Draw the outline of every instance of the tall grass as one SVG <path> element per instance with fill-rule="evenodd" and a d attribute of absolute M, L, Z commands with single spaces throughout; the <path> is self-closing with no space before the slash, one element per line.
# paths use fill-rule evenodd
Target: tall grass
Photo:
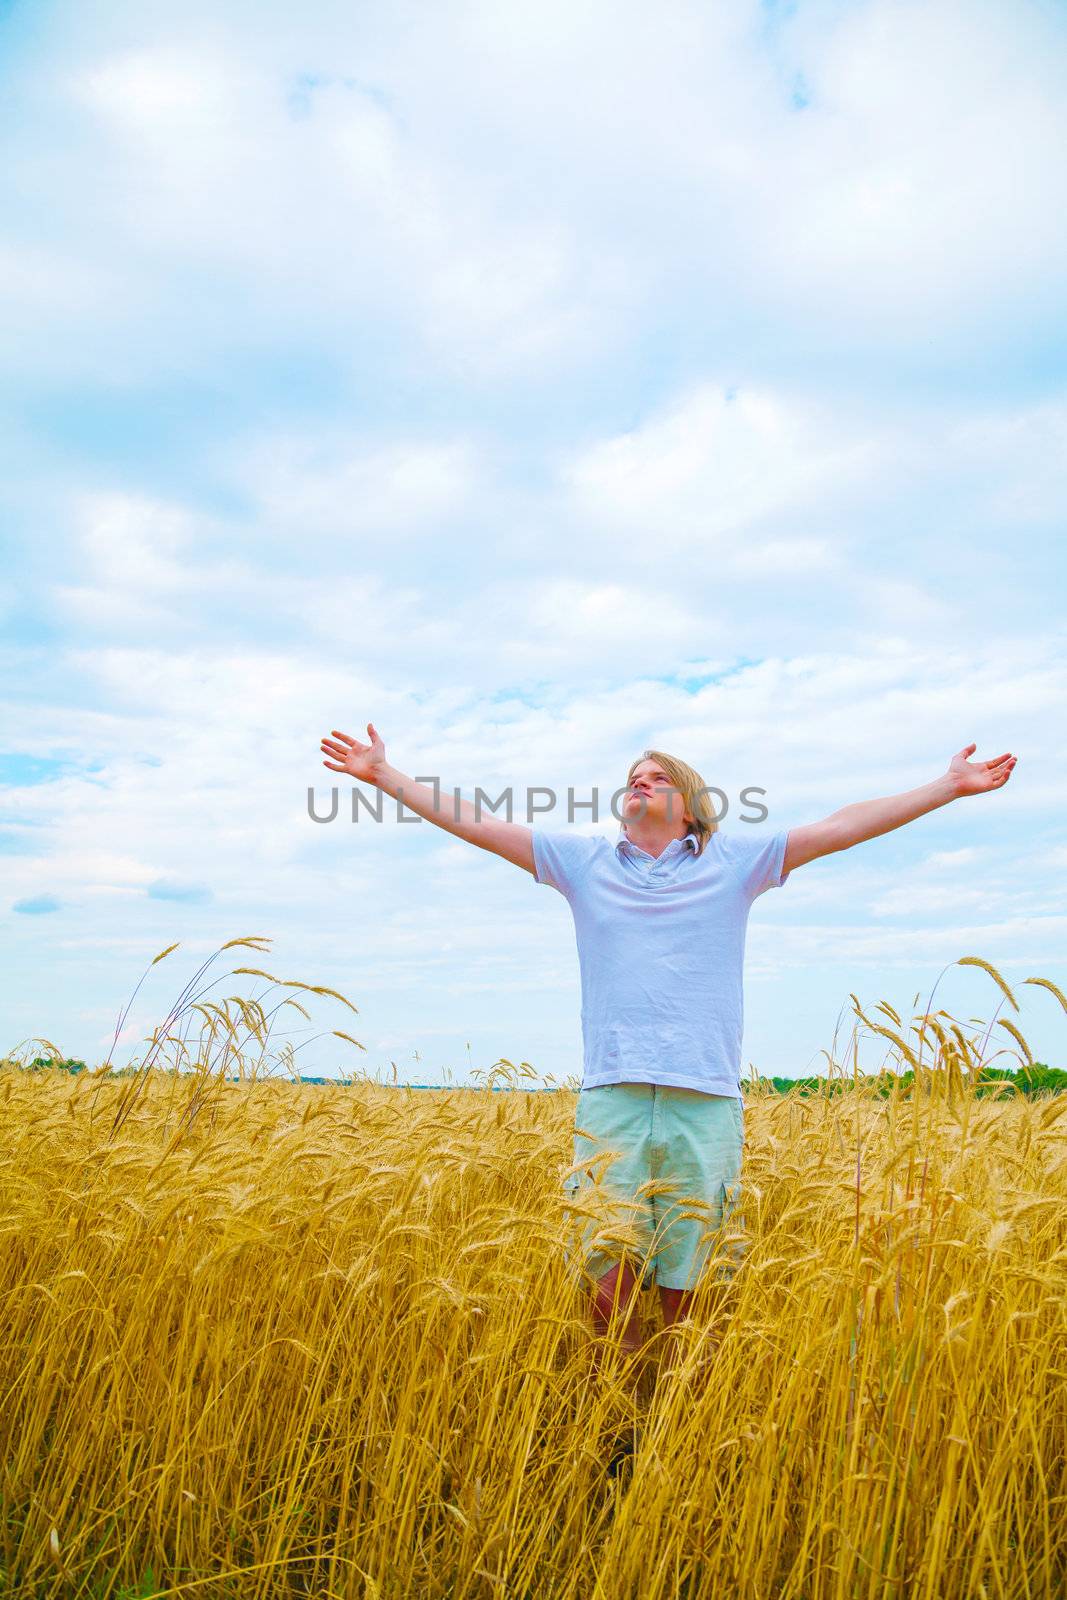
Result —
<path fill-rule="evenodd" d="M 819 1097 L 748 1094 L 742 1207 L 716 1248 L 741 1260 L 730 1281 L 706 1280 L 649 1397 L 637 1400 L 619 1356 L 592 1382 L 593 1334 L 585 1292 L 564 1262 L 590 1212 L 621 1254 L 626 1242 L 598 1188 L 566 1202 L 575 1095 L 406 1090 L 362 1080 L 323 1088 L 284 1080 L 293 1052 L 270 1042 L 276 1007 L 307 991 L 253 969 L 263 995 L 205 1002 L 206 966 L 172 1009 L 130 1075 L 20 1071 L 17 1055 L 0 1068 L 1 1592 L 22 1595 L 569 1597 L 745 1596 L 803 1600 L 1060 1597 L 1067 1591 L 1065 1330 L 1067 1246 L 1067 1097 L 976 1099 L 974 1085 L 992 1034 L 927 1008 L 907 1023 L 884 1001 L 876 1023 L 854 997 L 854 1032 L 828 1070 L 855 1078 L 852 1091 Z M 908 1095 L 858 1071 L 861 1036 L 918 1074 Z M 636 1412 L 637 1447 L 628 1481 L 605 1475 L 607 1443 Z M 665 1345 L 654 1293 L 642 1297 L 653 1371 Z"/>

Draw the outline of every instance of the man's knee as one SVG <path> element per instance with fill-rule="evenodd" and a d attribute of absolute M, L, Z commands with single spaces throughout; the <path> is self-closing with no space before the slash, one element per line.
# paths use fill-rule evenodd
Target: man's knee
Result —
<path fill-rule="evenodd" d="M 606 1321 L 614 1314 L 626 1317 L 634 1310 L 637 1299 L 638 1285 L 634 1269 L 626 1262 L 617 1264 L 595 1281 L 594 1304 L 599 1316 Z"/>
<path fill-rule="evenodd" d="M 671 1288 L 661 1285 L 659 1289 L 664 1326 L 673 1326 L 687 1318 L 691 1312 L 695 1291 Z"/>

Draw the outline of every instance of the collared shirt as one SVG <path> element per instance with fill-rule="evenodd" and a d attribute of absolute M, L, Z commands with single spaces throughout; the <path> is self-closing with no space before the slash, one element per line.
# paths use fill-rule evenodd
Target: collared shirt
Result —
<path fill-rule="evenodd" d="M 739 1095 L 743 1025 L 743 959 L 749 909 L 759 894 L 785 883 L 784 860 L 789 833 L 712 832 L 700 853 L 695 832 L 671 841 L 658 858 L 630 842 L 623 831 L 614 843 L 605 836 L 532 829 L 536 881 L 555 888 L 567 898 L 573 915 L 581 976 L 584 1061 L 583 1087 L 630 1081 L 686 1087 L 714 1094 Z"/>
<path fill-rule="evenodd" d="M 658 858 L 632 842 L 621 828 L 615 847 L 616 851 L 652 873 L 668 871 L 670 862 L 678 855 L 689 852 L 695 853 L 699 847 L 699 836 L 690 830 L 682 839 L 672 839 Z"/>

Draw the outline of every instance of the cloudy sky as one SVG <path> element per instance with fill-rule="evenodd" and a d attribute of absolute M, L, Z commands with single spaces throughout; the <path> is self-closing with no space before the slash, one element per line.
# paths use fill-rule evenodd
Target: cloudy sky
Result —
<path fill-rule="evenodd" d="M 739 822 L 741 790 L 760 787 L 770 816 L 763 828 L 803 824 L 856 801 L 922 786 L 972 739 L 982 759 L 1014 751 L 1009 789 L 937 810 L 893 834 L 801 869 L 754 905 L 748 934 L 744 1069 L 802 1075 L 848 1033 L 849 994 L 909 1011 L 948 964 L 970 954 L 1067 985 L 1062 532 L 1067 509 L 1067 14 L 1057 0 L 6 3 L 0 9 L 1 1049 L 44 1035 L 69 1054 L 101 1061 L 121 1008 L 153 955 L 181 942 L 140 991 L 115 1058 L 127 1060 L 201 961 L 227 939 L 262 934 L 272 949 L 251 961 L 280 976 L 340 989 L 360 1013 L 320 1000 L 311 1028 L 291 1012 L 302 1071 L 454 1081 L 504 1058 L 564 1080 L 581 1072 L 578 969 L 569 907 L 526 873 L 426 825 L 314 824 L 307 794 L 327 804 L 319 737 L 331 727 L 385 737 L 389 760 L 472 794 L 476 786 L 612 792 L 650 744 L 685 757 L 731 798 L 723 829 Z M 1022 987 L 1020 1022 L 1040 1059 L 1067 1066 L 1064 1014 L 1040 987 Z M 1000 995 L 981 970 L 949 966 L 936 996 L 954 1015 L 991 1019 Z"/>

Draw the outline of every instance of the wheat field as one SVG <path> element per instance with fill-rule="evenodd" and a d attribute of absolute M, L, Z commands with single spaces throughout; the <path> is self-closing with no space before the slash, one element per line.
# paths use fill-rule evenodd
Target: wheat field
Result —
<path fill-rule="evenodd" d="M 132 1073 L 25 1071 L 15 1056 L 1 1065 L 0 1256 L 2 1495 L 0 1594 L 38 1596 L 598 1597 L 1057 1600 L 1067 1592 L 1067 1385 L 1067 1095 L 979 1099 L 974 1090 L 992 1032 L 926 1009 L 908 1022 L 884 1002 L 877 1020 L 857 1007 L 852 1060 L 827 1052 L 830 1093 L 747 1092 L 742 1204 L 715 1248 L 740 1263 L 732 1277 L 705 1279 L 688 1322 L 665 1334 L 653 1292 L 641 1297 L 646 1336 L 641 1387 L 610 1338 L 597 1368 L 586 1289 L 565 1264 L 582 1221 L 598 1217 L 621 1255 L 627 1243 L 596 1186 L 571 1204 L 561 1187 L 571 1162 L 575 1093 L 405 1090 L 360 1079 L 321 1087 L 279 1077 L 263 997 L 202 1004 L 188 988 Z M 637 1429 L 630 1473 L 605 1473 L 607 1443 L 627 1424 Z M 886 1049 L 885 1072 L 865 1078 L 856 1069 L 858 1034 Z M 886 1073 L 908 1066 L 915 1076 L 907 1090 Z"/>

